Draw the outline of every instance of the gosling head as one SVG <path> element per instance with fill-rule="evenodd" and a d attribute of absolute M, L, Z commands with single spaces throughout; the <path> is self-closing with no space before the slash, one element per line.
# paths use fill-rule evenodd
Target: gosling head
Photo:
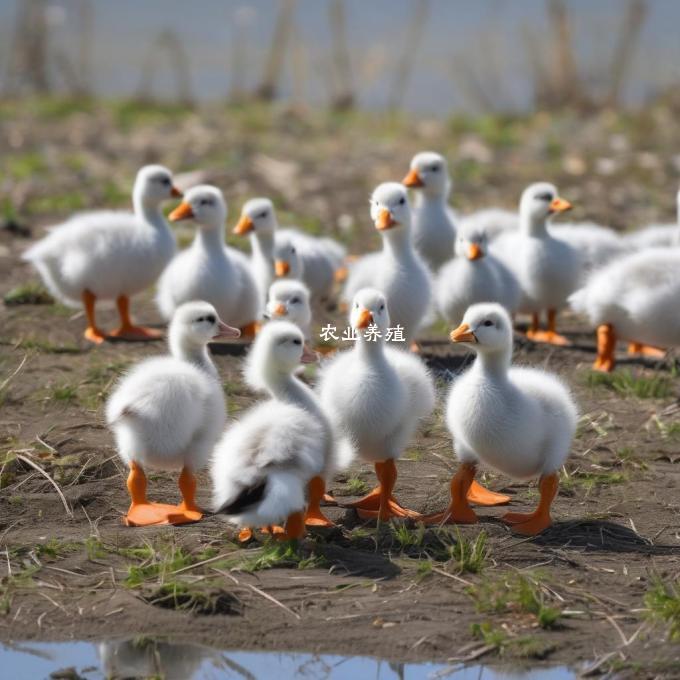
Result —
<path fill-rule="evenodd" d="M 471 228 L 464 230 L 460 230 L 456 239 L 455 246 L 455 256 L 462 258 L 466 258 L 471 261 L 475 261 L 481 259 L 487 254 L 488 248 L 488 241 L 486 233 L 482 229 Z"/>
<path fill-rule="evenodd" d="M 242 235 L 251 233 L 260 234 L 273 234 L 277 227 L 277 221 L 273 203 L 268 198 L 255 198 L 246 202 L 242 209 L 240 218 L 233 230 L 233 234 Z"/>
<path fill-rule="evenodd" d="M 370 199 L 371 207 L 371 217 L 377 230 L 384 233 L 410 226 L 410 208 L 406 188 L 401 184 L 394 182 L 388 182 L 379 185 L 374 191 Z"/>
<path fill-rule="evenodd" d="M 168 168 L 160 165 L 146 165 L 139 170 L 136 177 L 134 188 L 134 194 L 140 198 L 144 203 L 151 205 L 157 205 L 164 201 L 169 199 L 182 197 L 182 193 L 174 186 L 172 174 Z"/>
<path fill-rule="evenodd" d="M 450 336 L 451 342 L 471 345 L 478 353 L 491 353 L 510 350 L 512 346 L 512 323 L 508 312 L 500 305 L 496 303 L 482 303 L 473 305 L 468 308 L 459 327 L 451 332 Z"/>
<path fill-rule="evenodd" d="M 419 189 L 425 194 L 431 196 L 446 196 L 450 189 L 450 181 L 447 160 L 441 155 L 434 152 L 422 152 L 417 154 L 412 158 L 409 171 L 402 181 L 403 185 L 409 188 Z"/>
<path fill-rule="evenodd" d="M 294 243 L 288 238 L 277 238 L 274 248 L 274 262 L 275 274 L 277 278 L 300 279 L 302 275 L 303 265 Z"/>
<path fill-rule="evenodd" d="M 274 281 L 269 290 L 266 308 L 266 315 L 273 320 L 283 319 L 288 320 L 298 325 L 308 325 L 311 316 L 310 303 L 310 294 L 308 288 L 299 280 L 285 280 Z"/>
<path fill-rule="evenodd" d="M 199 185 L 187 191 L 182 202 L 177 208 L 170 213 L 169 220 L 173 222 L 191 219 L 195 220 L 200 227 L 208 229 L 222 229 L 225 223 L 227 214 L 227 205 L 220 189 L 207 185 Z"/>
<path fill-rule="evenodd" d="M 244 374 L 249 385 L 255 389 L 265 389 L 270 388 L 283 378 L 290 376 L 301 363 L 313 363 L 317 361 L 317 357 L 315 353 L 305 346 L 304 339 L 302 332 L 296 325 L 288 321 L 274 321 L 264 326 L 257 336 L 247 359 Z"/>
<path fill-rule="evenodd" d="M 378 290 L 370 288 L 363 288 L 357 292 L 353 299 L 350 315 L 350 323 L 353 328 L 359 331 L 364 331 L 371 325 L 375 325 L 382 332 L 386 332 L 390 325 L 390 319 L 385 296 Z"/>
<path fill-rule="evenodd" d="M 187 348 L 197 348 L 205 346 L 212 340 L 219 338 L 237 338 L 241 335 L 239 329 L 230 326 L 221 321 L 214 307 L 209 303 L 202 301 L 192 301 L 180 305 L 174 312 L 169 328 L 169 338 L 172 346 Z"/>
<path fill-rule="evenodd" d="M 524 219 L 528 219 L 532 223 L 543 223 L 554 215 L 569 210 L 572 206 L 570 202 L 558 196 L 556 187 L 552 184 L 544 182 L 540 182 L 529 185 L 522 194 L 520 202 L 520 214 Z"/>

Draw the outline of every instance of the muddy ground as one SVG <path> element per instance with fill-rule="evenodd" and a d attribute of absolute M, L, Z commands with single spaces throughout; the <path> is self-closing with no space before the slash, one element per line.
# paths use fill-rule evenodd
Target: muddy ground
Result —
<path fill-rule="evenodd" d="M 360 522 L 352 510 L 327 508 L 338 529 L 311 533 L 297 550 L 261 542 L 239 547 L 232 530 L 215 517 L 181 528 L 127 529 L 120 522 L 128 502 L 123 469 L 103 420 L 103 404 L 118 375 L 138 359 L 163 351 L 162 343 L 89 345 L 82 339 L 83 315 L 55 304 L 33 304 L 21 289 L 0 310 L 0 633 L 2 641 L 167 637 L 230 649 L 260 649 L 375 655 L 394 660 L 480 661 L 517 666 L 562 665 L 625 677 L 677 677 L 680 649 L 670 636 L 680 631 L 680 541 L 680 387 L 673 357 L 661 363 L 623 359 L 613 379 L 593 378 L 594 336 L 582 319 L 566 317 L 562 326 L 574 344 L 569 348 L 548 348 L 517 340 L 516 361 L 556 370 L 571 383 L 583 417 L 554 508 L 555 526 L 537 538 L 517 537 L 497 520 L 503 509 L 480 509 L 477 526 L 422 531 L 414 524 L 380 527 Z M 44 227 L 74 209 L 96 205 L 126 205 L 125 192 L 136 164 L 155 160 L 189 172 L 206 156 L 207 178 L 222 186 L 235 206 L 253 194 L 272 193 L 288 218 L 344 238 L 355 252 L 375 242 L 367 218 L 367 192 L 378 179 L 400 178 L 412 152 L 424 147 L 442 148 L 452 157 L 458 205 L 511 204 L 524 182 L 537 178 L 556 178 L 567 198 L 580 197 L 578 216 L 608 220 L 618 228 L 672 216 L 675 158 L 667 152 L 675 139 L 660 122 L 651 140 L 642 137 L 637 120 L 496 122 L 497 128 L 418 123 L 306 119 L 299 113 L 144 111 L 124 118 L 117 108 L 86 104 L 85 110 L 1 109 L 6 220 L 30 230 L 11 228 L 0 235 L 0 294 L 38 279 L 17 256 Z M 446 342 L 446 328 L 439 323 L 423 335 L 423 356 L 437 376 L 441 404 L 400 461 L 397 493 L 403 504 L 425 513 L 445 505 L 454 462 L 440 408 L 448 383 L 472 358 Z M 242 346 L 216 347 L 215 356 L 233 417 L 258 399 L 240 380 Z M 360 495 L 374 483 L 371 469 L 358 464 L 334 480 L 332 490 L 340 502 Z M 486 473 L 486 484 L 511 495 L 513 509 L 530 509 L 537 500 L 536 486 Z M 150 476 L 151 497 L 174 498 L 177 485 L 170 474 Z M 148 323 L 159 323 L 150 292 L 134 300 L 135 317 Z M 343 321 L 335 310 L 317 310 L 317 321 Z M 207 477 L 202 474 L 199 500 L 209 501 Z M 113 311 L 101 310 L 103 326 L 115 325 Z M 119 188 L 101 192 L 107 178 Z"/>

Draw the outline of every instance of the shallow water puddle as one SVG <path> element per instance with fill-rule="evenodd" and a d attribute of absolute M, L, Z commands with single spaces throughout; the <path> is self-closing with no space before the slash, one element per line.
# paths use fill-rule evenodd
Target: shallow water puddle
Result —
<path fill-rule="evenodd" d="M 196 645 L 155 641 L 145 638 L 140 639 L 97 643 L 85 642 L 46 643 L 10 643 L 0 645 L 0 676 L 17 680 L 38 680 L 44 678 L 58 678 L 64 680 L 95 680 L 105 678 L 163 678 L 167 680 L 214 680 L 226 678 L 253 680 L 275 677 L 279 680 L 290 678 L 308 678 L 316 680 L 361 680 L 366 677 L 375 680 L 437 680 L 447 678 L 458 680 L 506 680 L 524 678 L 532 680 L 571 680 L 577 675 L 566 667 L 542 668 L 531 671 L 512 671 L 491 669 L 481 665 L 467 666 L 433 663 L 395 663 L 368 657 L 350 657 L 296 653 L 222 651 Z"/>

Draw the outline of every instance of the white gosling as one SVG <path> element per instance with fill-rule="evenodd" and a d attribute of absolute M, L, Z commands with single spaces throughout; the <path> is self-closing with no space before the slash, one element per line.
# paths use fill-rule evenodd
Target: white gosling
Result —
<path fill-rule="evenodd" d="M 252 263 L 257 281 L 264 301 L 275 274 L 274 245 L 280 239 L 286 238 L 294 245 L 302 265 L 301 277 L 315 299 L 324 300 L 330 296 L 334 282 L 336 273 L 343 265 L 345 250 L 343 246 L 329 238 L 315 238 L 296 229 L 280 229 L 273 203 L 267 198 L 257 198 L 247 201 L 243 206 L 240 219 L 232 232 L 239 235 L 249 234 L 251 239 L 252 255 Z"/>
<path fill-rule="evenodd" d="M 456 228 L 452 210 L 448 204 L 451 182 L 446 159 L 440 154 L 433 152 L 422 152 L 415 155 L 411 161 L 409 172 L 402 181 L 405 186 L 416 190 L 412 219 L 412 227 L 414 247 L 429 267 L 435 271 L 453 256 Z"/>
<path fill-rule="evenodd" d="M 116 301 L 122 325 L 108 335 L 120 338 L 137 340 L 161 337 L 161 332 L 133 325 L 129 310 L 129 298 L 154 284 L 161 273 L 176 251 L 175 239 L 161 211 L 161 202 L 182 195 L 173 185 L 171 172 L 167 168 L 157 165 L 147 165 L 138 171 L 133 190 L 133 213 L 118 211 L 102 211 L 77 213 L 61 225 L 51 228 L 46 236 L 26 251 L 22 257 L 37 269 L 50 292 L 63 303 L 72 306 L 84 305 L 88 325 L 84 335 L 86 339 L 98 344 L 103 342 L 107 334 L 96 324 L 95 303 L 99 300 Z"/>
<path fill-rule="evenodd" d="M 302 281 L 282 279 L 274 282 L 270 287 L 266 309 L 265 316 L 273 320 L 287 320 L 293 323 L 301 330 L 306 341 L 310 341 L 310 331 L 312 316 L 310 304 L 310 293 Z"/>
<path fill-rule="evenodd" d="M 625 235 L 623 239 L 633 252 L 642 248 L 659 247 L 671 247 L 680 246 L 680 189 L 676 195 L 676 208 L 677 222 L 674 224 L 657 224 L 648 226 Z"/>
<path fill-rule="evenodd" d="M 171 318 L 176 308 L 188 300 L 201 299 L 214 305 L 220 317 L 242 330 L 244 336 L 253 336 L 260 314 L 259 294 L 247 258 L 235 249 L 225 247 L 224 234 L 227 206 L 221 191 L 213 186 L 202 185 L 194 187 L 187 192 L 183 202 L 168 216 L 171 221 L 192 219 L 199 225 L 193 243 L 173 259 L 160 277 L 156 301 L 163 318 Z"/>
<path fill-rule="evenodd" d="M 488 253 L 488 244 L 485 231 L 469 227 L 459 229 L 455 249 L 455 257 L 440 269 L 436 279 L 435 292 L 438 311 L 448 323 L 459 325 L 467 308 L 473 304 L 483 302 L 497 302 L 503 305 L 510 313 L 514 313 L 519 305 L 521 293 L 519 285 L 513 273 L 496 257 Z"/>
<path fill-rule="evenodd" d="M 207 343 L 217 337 L 239 337 L 239 331 L 221 322 L 214 307 L 206 302 L 189 302 L 177 308 L 169 327 L 170 356 L 150 358 L 139 363 L 122 379 L 107 402 L 106 419 L 115 436 L 119 456 L 130 469 L 127 486 L 132 500 L 125 522 L 131 526 L 158 524 L 178 524 L 199 520 L 202 515 L 195 501 L 195 472 L 205 466 L 224 425 L 226 416 L 223 390 L 215 367 L 207 351 Z M 147 500 L 145 467 L 167 470 L 182 470 L 178 482 L 184 501 L 178 506 L 152 503 Z"/>
<path fill-rule="evenodd" d="M 390 310 L 390 322 L 403 328 L 407 348 L 414 339 L 429 310 L 432 296 L 430 272 L 414 249 L 410 235 L 411 217 L 406 188 L 399 183 L 389 182 L 379 185 L 374 191 L 371 198 L 371 217 L 383 240 L 383 250 L 379 253 L 372 253 L 360 259 L 350 271 L 343 293 L 343 298 L 348 304 L 360 289 L 369 286 L 379 289 L 385 296 Z"/>
<path fill-rule="evenodd" d="M 530 513 L 506 513 L 502 518 L 517 533 L 532 535 L 539 533 L 551 525 L 550 508 L 558 489 L 558 472 L 569 454 L 577 423 L 577 410 L 569 390 L 556 376 L 538 369 L 511 366 L 513 336 L 511 318 L 502 306 L 492 303 L 473 305 L 464 316 L 463 323 L 451 333 L 451 341 L 471 346 L 478 353 L 473 365 L 453 383 L 447 402 L 446 421 L 453 438 L 455 454 L 461 465 L 451 483 L 451 503 L 444 512 L 425 518 L 428 523 L 475 523 L 477 518 L 466 497 L 479 464 L 483 463 L 502 473 L 517 479 L 539 478 L 540 501 L 536 510 Z"/>
<path fill-rule="evenodd" d="M 274 274 L 276 279 L 284 279 L 304 281 L 303 267 L 303 263 L 297 251 L 295 244 L 291 238 L 286 236 L 278 236 L 275 242 L 273 251 L 274 267 Z"/>
<path fill-rule="evenodd" d="M 417 357 L 389 346 L 384 337 L 391 323 L 386 297 L 376 289 L 363 289 L 356 294 L 351 307 L 350 322 L 359 335 L 353 350 L 339 353 L 323 366 L 318 388 L 323 406 L 331 422 L 339 444 L 345 452 L 349 449 L 362 460 L 374 464 L 379 486 L 364 498 L 348 506 L 356 508 L 361 517 L 378 517 L 382 522 L 393 517 L 413 517 L 419 514 L 401 507 L 394 498 L 393 491 L 397 476 L 395 460 L 399 458 L 413 436 L 420 421 L 433 411 L 435 396 L 433 381 L 423 362 Z M 372 331 L 378 331 L 382 336 L 377 339 Z"/>
<path fill-rule="evenodd" d="M 331 524 L 321 513 L 318 504 L 323 496 L 325 476 L 332 463 L 333 443 L 330 426 L 313 392 L 293 374 L 301 362 L 316 361 L 316 355 L 306 349 L 301 331 L 289 321 L 277 321 L 265 325 L 258 335 L 246 363 L 244 374 L 246 381 L 253 389 L 266 392 L 270 398 L 253 407 L 237 422 L 227 429 L 215 449 L 212 460 L 213 504 L 217 513 L 228 515 L 230 522 L 242 527 L 241 540 L 249 538 L 252 527 L 275 525 L 285 521 L 284 539 L 300 538 L 304 534 L 305 520 L 314 523 L 315 513 L 319 515 L 320 523 Z M 305 518 L 306 494 L 309 489 L 309 512 Z"/>
<path fill-rule="evenodd" d="M 552 236 L 548 229 L 548 221 L 555 215 L 571 208 L 571 204 L 558 196 L 554 185 L 542 182 L 530 185 L 523 192 L 520 203 L 520 228 L 516 233 L 508 232 L 492 243 L 491 250 L 515 275 L 523 292 L 518 311 L 532 316 L 532 321 L 526 337 L 534 341 L 562 345 L 569 344 L 568 340 L 556 332 L 556 313 L 567 304 L 567 297 L 579 287 L 582 268 L 581 258 L 577 250 L 567 243 Z M 548 331 L 540 331 L 540 313 L 547 310 Z"/>
<path fill-rule="evenodd" d="M 680 248 L 659 247 L 646 249 L 615 261 L 592 275 L 583 288 L 573 294 L 569 300 L 573 310 L 587 315 L 591 323 L 597 327 L 597 356 L 593 368 L 606 373 L 614 369 L 616 342 L 621 339 L 629 342 L 628 353 L 660 358 L 664 356 L 664 348 L 680 345 L 680 316 L 677 312 L 680 295 Z"/>

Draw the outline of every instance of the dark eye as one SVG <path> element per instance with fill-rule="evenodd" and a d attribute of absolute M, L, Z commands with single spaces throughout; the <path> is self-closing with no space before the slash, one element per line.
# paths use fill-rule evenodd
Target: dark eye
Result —
<path fill-rule="evenodd" d="M 553 195 L 548 192 L 536 195 L 536 199 L 539 200 L 547 202 L 551 202 L 553 199 Z"/>
<path fill-rule="evenodd" d="M 385 309 L 385 305 L 383 304 L 381 304 L 379 308 L 379 311 L 383 311 Z"/>
<path fill-rule="evenodd" d="M 165 186 L 170 186 L 171 184 L 171 180 L 168 178 L 163 178 L 159 181 Z"/>
<path fill-rule="evenodd" d="M 197 323 L 203 322 L 205 319 L 205 317 L 201 316 L 202 317 L 198 317 L 196 320 Z"/>
<path fill-rule="evenodd" d="M 399 201 L 399 205 L 404 205 L 406 201 L 406 200 L 403 196 Z"/>
<path fill-rule="evenodd" d="M 294 254 L 296 253 L 296 250 L 293 246 L 291 249 L 291 253 Z"/>
<path fill-rule="evenodd" d="M 493 321 L 489 320 L 487 320 L 482 324 L 486 327 L 490 327 L 494 325 Z"/>
<path fill-rule="evenodd" d="M 200 205 L 204 206 L 208 206 L 212 205 L 212 201 L 209 199 L 203 199 L 200 201 Z"/>
<path fill-rule="evenodd" d="M 438 172 L 439 170 L 439 166 L 435 166 L 437 165 L 433 166 L 429 169 L 433 172 Z"/>
<path fill-rule="evenodd" d="M 209 323 L 214 324 L 216 321 L 216 317 L 213 315 L 207 315 L 205 318 Z"/>
<path fill-rule="evenodd" d="M 291 305 L 292 304 L 298 304 L 300 301 L 301 300 L 297 297 L 295 297 L 290 300 Z"/>
<path fill-rule="evenodd" d="M 293 343 L 298 346 L 302 344 L 302 341 L 299 339 L 297 338 L 293 340 Z"/>
<path fill-rule="evenodd" d="M 266 212 L 268 211 L 265 211 L 261 213 L 256 217 L 261 218 L 266 218 L 268 213 Z"/>

